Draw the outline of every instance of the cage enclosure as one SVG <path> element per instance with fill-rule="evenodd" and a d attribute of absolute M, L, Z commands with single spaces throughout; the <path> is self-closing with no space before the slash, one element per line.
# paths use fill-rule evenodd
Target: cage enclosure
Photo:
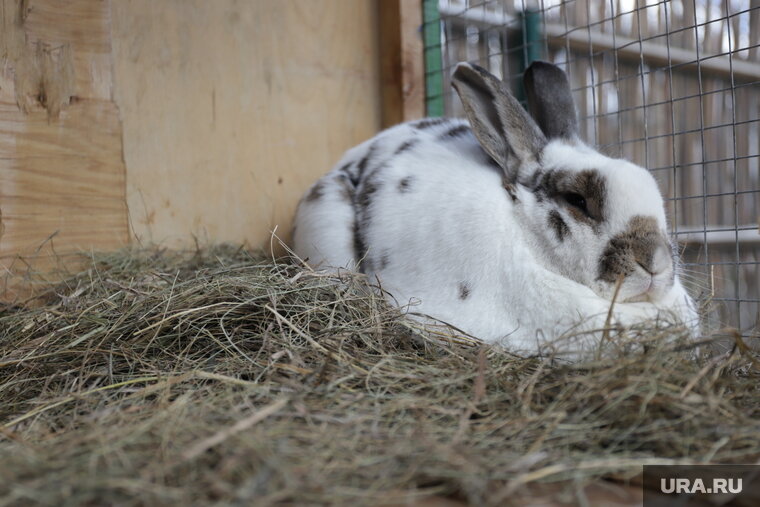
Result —
<path fill-rule="evenodd" d="M 461 113 L 448 81 L 457 61 L 475 62 L 508 81 L 518 97 L 521 74 L 531 60 L 552 60 L 569 74 L 585 139 L 613 157 L 628 158 L 652 171 L 667 199 L 670 223 L 692 291 L 711 303 L 709 328 L 739 328 L 747 341 L 757 336 L 760 239 L 760 0 L 213 0 L 0 0 L 0 505 L 624 505 L 642 505 L 642 465 L 760 463 L 760 413 L 757 353 L 740 347 L 715 355 L 697 354 L 685 328 L 615 328 L 592 361 L 570 363 L 553 356 L 519 356 L 445 328 L 436 335 L 370 289 L 365 274 L 317 272 L 273 257 L 269 246 L 287 237 L 298 198 L 348 150 L 396 122 Z"/>
<path fill-rule="evenodd" d="M 760 319 L 760 49 L 760 2 L 756 0 L 546 0 L 536 1 L 514 0 L 429 0 L 425 2 L 426 107 L 429 114 L 462 115 L 461 106 L 448 81 L 454 66 L 461 61 L 475 62 L 510 83 L 514 92 L 522 99 L 521 75 L 532 60 L 545 59 L 565 69 L 573 87 L 584 139 L 610 156 L 628 159 L 648 168 L 658 180 L 667 202 L 671 231 L 684 260 L 682 273 L 693 294 L 702 300 L 710 327 L 732 326 L 751 336 Z"/>

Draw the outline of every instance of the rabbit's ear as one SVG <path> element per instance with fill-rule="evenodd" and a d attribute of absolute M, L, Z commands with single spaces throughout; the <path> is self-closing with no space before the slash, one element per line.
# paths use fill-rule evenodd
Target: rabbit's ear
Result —
<path fill-rule="evenodd" d="M 574 141 L 578 139 L 578 120 L 569 82 L 565 73 L 558 66 L 542 61 L 536 61 L 531 64 L 524 74 L 523 79 L 526 92 L 529 111 L 547 138 L 552 139 L 559 138 Z"/>
<path fill-rule="evenodd" d="M 452 84 L 459 95 L 474 134 L 483 148 L 504 170 L 508 180 L 514 182 L 517 178 L 517 174 L 510 174 L 510 171 L 519 171 L 521 167 L 534 166 L 538 155 L 546 143 L 545 137 L 531 117 L 511 94 L 503 82 L 479 66 L 466 63 L 459 63 L 452 77 Z M 516 164 L 509 164 L 509 158 L 512 153 L 520 160 L 514 169 L 509 169 Z"/>

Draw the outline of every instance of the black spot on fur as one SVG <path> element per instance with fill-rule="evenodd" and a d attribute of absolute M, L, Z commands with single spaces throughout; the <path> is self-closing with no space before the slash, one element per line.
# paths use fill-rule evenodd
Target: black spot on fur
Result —
<path fill-rule="evenodd" d="M 554 210 L 549 212 L 548 220 L 549 226 L 554 230 L 557 236 L 560 241 L 564 241 L 565 238 L 570 232 L 569 228 L 563 219 L 558 211 Z"/>
<path fill-rule="evenodd" d="M 365 233 L 369 230 L 371 219 L 370 207 L 373 201 L 373 196 L 381 187 L 381 182 L 377 177 L 378 173 L 383 169 L 382 165 L 375 169 L 366 177 L 358 188 L 354 201 L 355 218 L 354 247 L 359 270 L 360 272 L 367 273 L 373 271 L 373 265 L 368 255 L 369 249 L 367 243 Z"/>
<path fill-rule="evenodd" d="M 348 176 L 344 174 L 339 174 L 337 178 L 339 184 L 341 188 L 340 195 L 343 200 L 353 204 L 356 187 L 350 180 Z"/>
<path fill-rule="evenodd" d="M 357 181 L 356 185 L 358 186 L 362 179 L 369 166 L 373 156 L 376 150 L 376 144 L 372 143 L 366 153 L 364 157 L 357 163 Z"/>
<path fill-rule="evenodd" d="M 377 192 L 381 185 L 379 181 L 375 178 L 368 178 L 366 180 L 360 189 L 356 199 L 356 203 L 363 212 L 366 212 L 366 208 L 369 207 L 372 202 L 372 195 Z"/>
<path fill-rule="evenodd" d="M 413 181 L 414 181 L 414 177 L 410 176 L 401 179 L 398 184 L 398 189 L 400 193 L 406 193 L 410 191 L 410 186 Z"/>
<path fill-rule="evenodd" d="M 361 177 L 366 170 L 367 166 L 369 163 L 372 151 L 371 150 L 357 163 L 358 175 L 360 181 Z"/>
<path fill-rule="evenodd" d="M 419 139 L 413 139 L 406 141 L 399 146 L 394 153 L 394 155 L 397 155 L 406 151 L 408 151 L 412 149 L 415 145 L 419 143 Z"/>
<path fill-rule="evenodd" d="M 437 117 L 435 118 L 426 118 L 413 123 L 412 126 L 417 129 L 423 130 L 437 125 L 440 125 L 449 121 L 447 118 L 441 117 Z"/>
<path fill-rule="evenodd" d="M 466 282 L 460 282 L 458 287 L 459 291 L 459 299 L 464 300 L 468 298 L 470 294 L 471 290 L 469 284 Z"/>
<path fill-rule="evenodd" d="M 439 136 L 439 139 L 444 140 L 446 139 L 457 138 L 465 135 L 471 131 L 470 126 L 463 124 L 454 127 L 448 130 Z"/>
<path fill-rule="evenodd" d="M 361 225 L 358 220 L 355 220 L 353 226 L 353 243 L 355 259 L 357 266 L 358 272 L 365 272 L 366 266 L 366 261 L 367 249 L 366 242 L 363 235 Z"/>
<path fill-rule="evenodd" d="M 317 200 L 322 197 L 324 189 L 324 184 L 322 181 L 318 181 L 318 182 L 314 184 L 304 199 L 308 202 L 312 202 Z"/>
<path fill-rule="evenodd" d="M 390 256 L 388 252 L 383 253 L 383 254 L 380 259 L 379 265 L 381 270 L 382 270 L 386 269 L 389 265 L 390 261 Z"/>
<path fill-rule="evenodd" d="M 340 167 L 339 172 L 345 176 L 351 183 L 355 188 L 359 184 L 359 180 L 358 175 L 355 171 L 351 171 L 352 165 L 353 167 L 353 162 L 349 162 L 344 164 L 344 165 Z"/>

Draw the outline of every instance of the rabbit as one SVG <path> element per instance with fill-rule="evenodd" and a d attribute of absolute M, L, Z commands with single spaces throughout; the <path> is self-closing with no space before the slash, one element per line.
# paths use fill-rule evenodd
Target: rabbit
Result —
<path fill-rule="evenodd" d="M 631 326 L 658 318 L 685 325 L 694 334 L 698 321 L 695 304 L 680 282 L 677 253 L 669 238 L 663 200 L 653 176 L 645 169 L 625 160 L 609 158 L 582 142 L 568 78 L 557 65 L 536 61 L 523 74 L 530 115 L 509 92 L 506 84 L 476 64 L 459 63 L 451 79 L 468 119 L 428 118 L 394 126 L 348 151 L 336 167 L 307 190 L 296 211 L 292 250 L 303 260 L 315 268 L 345 267 L 365 273 L 398 303 L 417 302 L 416 313 L 450 325 L 485 342 L 501 344 L 516 352 L 538 354 L 561 336 L 579 335 L 554 352 L 574 354 L 598 345 L 605 324 Z"/>

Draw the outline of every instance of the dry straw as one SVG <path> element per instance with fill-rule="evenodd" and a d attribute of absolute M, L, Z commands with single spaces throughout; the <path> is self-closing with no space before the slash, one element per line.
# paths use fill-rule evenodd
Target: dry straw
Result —
<path fill-rule="evenodd" d="M 101 505 L 340 503 L 350 505 L 408 501 L 430 494 L 448 495 L 477 504 L 503 505 L 528 486 L 549 482 L 576 487 L 597 479 L 623 481 L 640 473 L 643 463 L 755 463 L 760 456 L 760 410 L 757 370 L 747 349 L 696 359 L 678 328 L 611 334 L 605 350 L 597 359 L 571 365 L 551 358 L 521 358 L 463 337 L 452 341 L 427 333 L 366 288 L 362 276 L 317 274 L 286 263 L 274 263 L 233 248 L 212 248 L 189 253 L 137 250 L 92 257 L 90 268 L 47 290 L 33 309 L 10 306 L 0 311 L 0 505 Z"/>

